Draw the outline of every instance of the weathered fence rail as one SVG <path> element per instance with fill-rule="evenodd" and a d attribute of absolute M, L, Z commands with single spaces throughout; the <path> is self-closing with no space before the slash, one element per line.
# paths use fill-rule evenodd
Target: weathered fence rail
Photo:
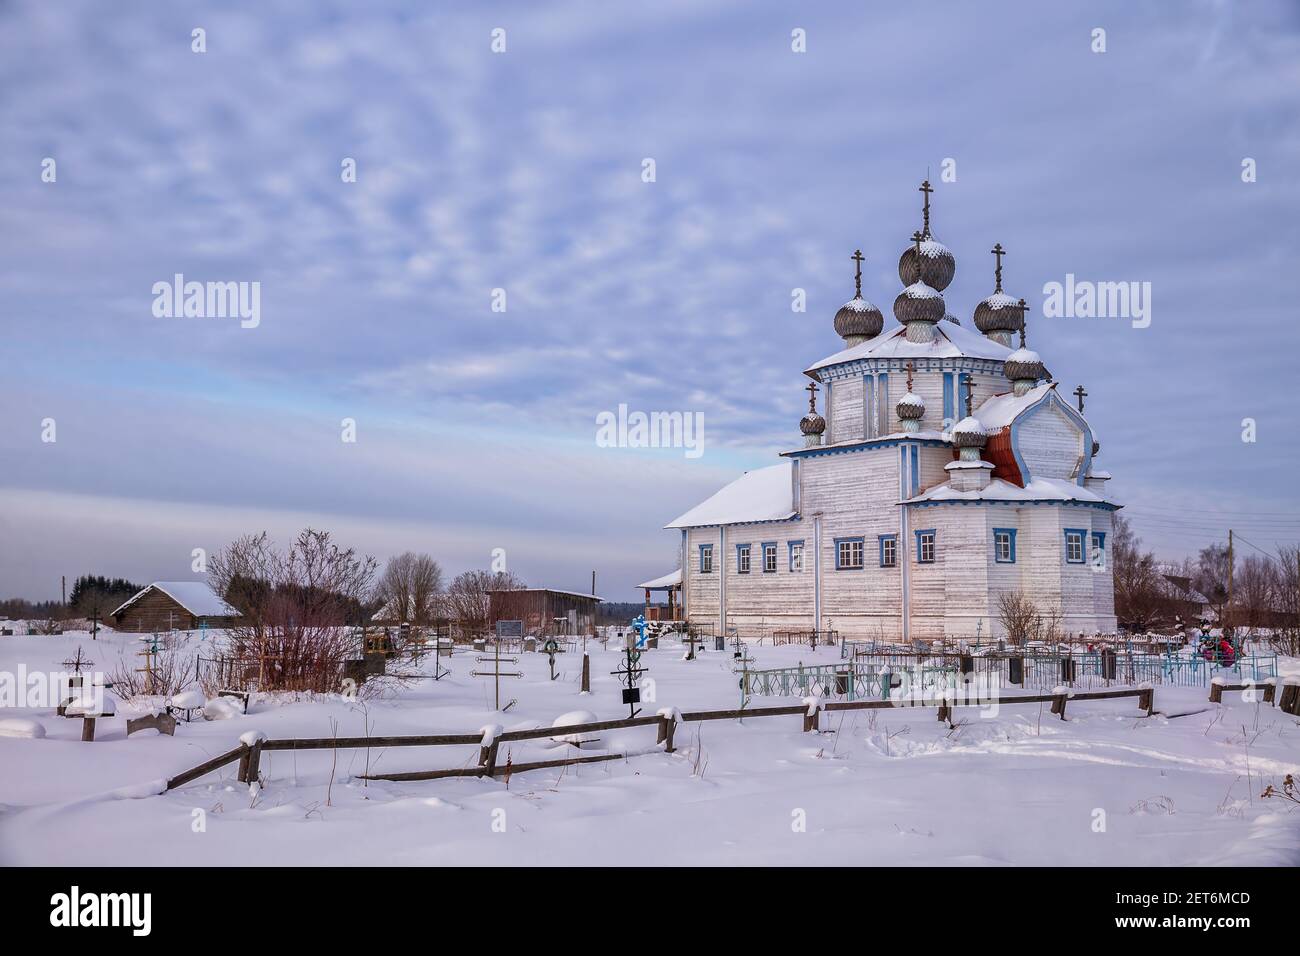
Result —
<path fill-rule="evenodd" d="M 656 745 L 664 744 L 664 752 L 672 753 L 677 723 L 801 715 L 803 732 L 820 730 L 820 713 L 907 707 L 936 707 L 938 720 L 952 722 L 953 708 L 967 706 L 1008 705 L 1051 702 L 1052 712 L 1064 720 L 1067 701 L 1137 698 L 1139 707 L 1149 717 L 1155 708 L 1153 688 L 1091 692 L 1072 692 L 967 700 L 952 692 L 935 701 L 902 698 L 874 700 L 825 701 L 768 707 L 678 712 L 666 710 L 656 715 L 495 733 L 312 738 L 274 740 L 254 734 L 254 739 L 167 780 L 167 790 L 175 789 L 237 761 L 239 782 L 250 783 L 258 781 L 261 753 L 275 751 L 324 750 L 427 746 L 480 746 L 479 760 L 476 766 L 363 775 L 362 780 L 412 781 L 459 777 L 491 777 L 528 771 L 623 759 L 633 754 L 621 753 L 586 754 L 550 760 L 499 764 L 499 747 L 503 743 L 549 738 L 570 738 L 602 731 L 657 726 Z"/>

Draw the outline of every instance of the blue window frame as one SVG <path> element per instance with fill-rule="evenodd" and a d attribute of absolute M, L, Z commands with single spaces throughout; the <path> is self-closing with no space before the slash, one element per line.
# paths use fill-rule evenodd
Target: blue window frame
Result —
<path fill-rule="evenodd" d="M 1017 529 L 1011 528 L 993 528 L 994 542 L 994 558 L 996 563 L 1016 563 L 1016 535 Z"/>
<path fill-rule="evenodd" d="M 1087 529 L 1075 529 L 1065 528 L 1064 532 L 1065 544 L 1065 562 L 1071 564 L 1083 564 L 1086 560 L 1084 543 L 1087 535 Z"/>
<path fill-rule="evenodd" d="M 953 372 L 944 372 L 943 377 L 943 430 L 950 430 L 955 423 L 955 396 Z"/>
<path fill-rule="evenodd" d="M 703 544 L 699 546 L 699 572 L 703 574 L 712 573 L 713 569 L 713 545 L 709 544 Z"/>
<path fill-rule="evenodd" d="M 1090 562 L 1095 569 L 1102 570 L 1106 567 L 1105 558 L 1105 532 L 1092 532 L 1092 551 L 1090 555 Z"/>
<path fill-rule="evenodd" d="M 737 558 L 737 573 L 742 574 L 748 574 L 751 569 L 751 548 L 750 544 L 736 544 Z"/>
<path fill-rule="evenodd" d="M 917 564 L 935 563 L 936 557 L 936 533 L 935 529 L 916 530 L 916 544 Z"/>
<path fill-rule="evenodd" d="M 834 538 L 835 552 L 835 570 L 861 570 L 864 566 L 864 537 L 856 537 Z"/>
<path fill-rule="evenodd" d="M 777 570 L 777 542 L 762 542 L 762 569 L 763 573 L 775 573 Z"/>
<path fill-rule="evenodd" d="M 883 568 L 892 568 L 897 566 L 897 534 L 879 535 L 879 566 Z"/>
<path fill-rule="evenodd" d="M 793 573 L 802 573 L 804 565 L 804 540 L 788 541 L 788 570 Z"/>

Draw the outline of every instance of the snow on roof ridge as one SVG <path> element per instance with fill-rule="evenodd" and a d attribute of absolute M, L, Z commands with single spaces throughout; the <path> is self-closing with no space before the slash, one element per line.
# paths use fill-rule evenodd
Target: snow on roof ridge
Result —
<path fill-rule="evenodd" d="M 792 505 L 791 461 L 785 460 L 778 464 L 752 470 L 726 485 L 710 497 L 664 526 L 669 529 L 786 520 L 796 515 Z"/>
<path fill-rule="evenodd" d="M 185 581 L 153 582 L 143 588 L 112 612 L 111 617 L 130 607 L 152 589 L 161 591 L 192 614 L 204 617 L 225 617 L 238 616 L 239 612 L 216 593 L 207 581 L 199 580 Z"/>

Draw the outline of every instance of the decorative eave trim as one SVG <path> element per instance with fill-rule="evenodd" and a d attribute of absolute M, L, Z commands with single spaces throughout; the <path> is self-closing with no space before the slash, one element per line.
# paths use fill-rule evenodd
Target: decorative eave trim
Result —
<path fill-rule="evenodd" d="M 908 363 L 912 363 L 915 371 L 965 371 L 1006 376 L 1004 370 L 1005 360 L 979 358 L 964 356 L 926 357 L 917 358 L 895 357 L 885 358 L 877 357 L 852 359 L 833 365 L 804 371 L 806 376 L 820 383 L 855 377 L 865 374 L 884 372 L 906 372 Z"/>
<path fill-rule="evenodd" d="M 1124 506 L 1106 502 L 1090 502 L 1075 500 L 1047 499 L 945 499 L 919 501 L 903 500 L 896 503 L 908 507 L 920 507 L 946 505 L 1008 505 L 1012 506 L 1029 505 L 1046 505 L 1086 507 L 1109 511 L 1117 511 Z"/>
<path fill-rule="evenodd" d="M 830 446 L 817 446 L 780 453 L 782 457 L 801 458 L 860 452 L 893 447 L 905 444 L 911 444 L 928 447 L 951 448 L 951 442 L 938 439 L 900 438 L 891 438 L 889 439 L 872 439 L 844 445 Z"/>
<path fill-rule="evenodd" d="M 677 525 L 664 528 L 668 530 L 691 530 L 716 527 L 720 528 L 770 524 L 783 524 L 802 520 L 802 516 L 797 512 L 788 518 L 774 519 L 766 519 L 735 522 L 701 524 L 697 525 Z"/>

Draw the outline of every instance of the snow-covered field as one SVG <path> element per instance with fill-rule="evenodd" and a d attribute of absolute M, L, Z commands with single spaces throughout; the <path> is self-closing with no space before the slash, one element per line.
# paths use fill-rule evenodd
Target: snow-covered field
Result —
<path fill-rule="evenodd" d="M 359 780 L 367 765 L 379 772 L 472 766 L 478 748 L 441 747 L 356 751 L 263 754 L 261 793 L 236 783 L 234 765 L 167 794 L 147 796 L 149 785 L 230 749 L 250 729 L 281 738 L 344 735 L 468 733 L 495 722 L 508 729 L 548 725 L 566 711 L 587 710 L 604 720 L 627 716 L 612 672 L 623 657 L 592 642 L 592 694 L 579 694 L 580 654 L 559 655 L 559 679 L 550 683 L 545 654 L 520 654 L 523 678 L 502 682 L 503 700 L 517 700 L 503 715 L 492 711 L 491 681 L 470 676 L 475 654 L 457 650 L 449 678 L 414 682 L 378 699 L 260 700 L 246 716 L 180 725 L 174 738 L 124 732 L 130 705 L 100 723 L 94 743 L 80 742 L 81 721 L 56 717 L 49 708 L 3 707 L 0 718 L 38 720 L 47 732 L 43 739 L 0 736 L 0 864 L 546 864 L 1281 865 L 1300 864 L 1300 808 L 1259 794 L 1300 768 L 1300 720 L 1228 693 L 1222 706 L 1209 704 L 1206 689 L 1156 689 L 1157 717 L 1142 720 L 1132 700 L 1071 703 L 1064 723 L 1038 705 L 1003 706 L 992 718 L 973 708 L 959 710 L 957 730 L 937 722 L 933 708 L 823 714 L 822 734 L 801 734 L 798 716 L 684 724 L 671 755 L 654 746 L 654 727 L 604 733 L 597 747 L 640 753 L 625 760 L 517 774 L 507 783 L 469 778 L 399 783 Z M 707 652 L 688 663 L 679 648 L 644 653 L 656 699 L 644 710 L 733 708 L 740 703 L 730 653 Z M 0 637 L 0 672 L 56 670 L 79 646 L 106 671 L 135 636 Z M 751 647 L 758 667 L 834 662 L 837 649 Z M 566 752 L 532 743 L 502 747 L 501 761 L 552 759 Z M 762 698 L 754 706 L 794 701 Z"/>

